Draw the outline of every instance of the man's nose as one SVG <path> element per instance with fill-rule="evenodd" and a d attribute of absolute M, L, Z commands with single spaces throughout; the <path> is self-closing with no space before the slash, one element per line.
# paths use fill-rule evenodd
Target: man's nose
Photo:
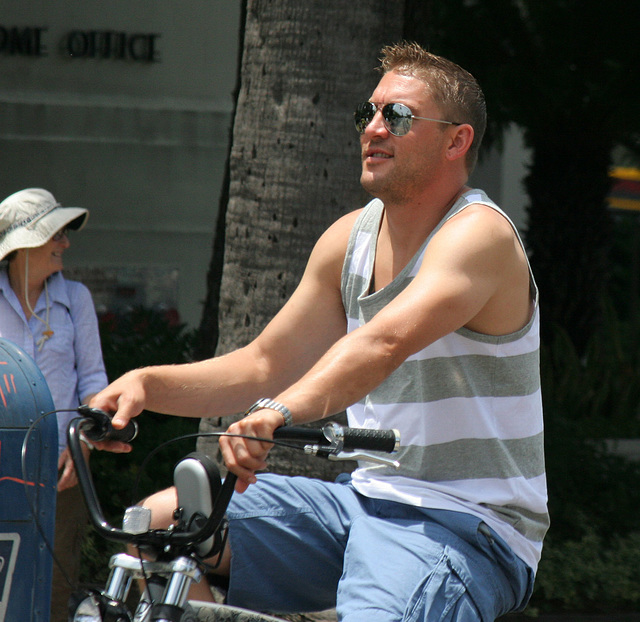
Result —
<path fill-rule="evenodd" d="M 365 129 L 365 134 L 368 133 L 371 135 L 382 134 L 387 134 L 390 132 L 386 126 L 382 112 L 379 108 L 374 115 L 372 119 Z"/>

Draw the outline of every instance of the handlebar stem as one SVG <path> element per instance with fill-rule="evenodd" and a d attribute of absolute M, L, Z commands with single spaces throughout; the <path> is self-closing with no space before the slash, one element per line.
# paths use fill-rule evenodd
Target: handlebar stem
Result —
<path fill-rule="evenodd" d="M 202 575 L 197 563 L 191 559 L 182 557 L 179 561 L 182 561 L 184 566 L 182 570 L 174 570 L 165 590 L 163 599 L 163 603 L 182 607 L 186 602 L 190 586 L 192 582 L 199 582 Z"/>
<path fill-rule="evenodd" d="M 108 598 L 120 602 L 126 601 L 133 579 L 145 579 L 150 576 L 161 576 L 169 579 L 159 602 L 165 605 L 180 607 L 184 607 L 187 600 L 189 588 L 193 582 L 199 582 L 202 576 L 202 572 L 198 564 L 194 559 L 182 556 L 170 561 L 155 561 L 143 560 L 124 553 L 113 555 L 109 563 L 111 571 L 103 594 Z"/>
<path fill-rule="evenodd" d="M 123 569 L 135 579 L 141 579 L 151 575 L 169 576 L 173 573 L 179 573 L 189 577 L 195 582 L 199 582 L 202 574 L 197 562 L 191 558 L 183 556 L 177 558 L 169 561 L 163 561 L 141 560 L 140 558 L 124 553 L 113 555 L 109 563 L 111 569 L 119 568 Z"/>

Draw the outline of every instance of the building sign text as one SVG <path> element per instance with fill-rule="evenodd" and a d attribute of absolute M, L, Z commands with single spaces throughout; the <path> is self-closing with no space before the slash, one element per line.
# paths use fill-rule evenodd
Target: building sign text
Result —
<path fill-rule="evenodd" d="M 79 58 L 125 60 L 137 62 L 160 62 L 157 46 L 160 35 L 156 33 L 132 33 L 108 30 L 73 30 L 64 34 L 58 43 L 58 52 L 64 56 L 75 59 Z M 0 56 L 45 57 L 50 56 L 50 49 L 46 42 L 47 27 L 7 27 L 0 25 Z"/>

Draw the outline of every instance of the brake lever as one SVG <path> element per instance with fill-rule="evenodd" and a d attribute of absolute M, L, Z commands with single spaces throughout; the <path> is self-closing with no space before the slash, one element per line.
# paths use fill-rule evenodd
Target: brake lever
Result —
<path fill-rule="evenodd" d="M 314 444 L 308 444 L 303 447 L 305 454 L 314 456 L 323 457 L 331 461 L 361 460 L 380 464 L 398 469 L 401 464 L 396 460 L 382 455 L 369 453 L 364 451 L 335 451 L 331 448 Z"/>
<path fill-rule="evenodd" d="M 392 458 L 380 455 L 376 455 L 362 451 L 354 451 L 350 452 L 342 451 L 336 454 L 331 454 L 327 456 L 330 461 L 336 461 L 351 460 L 372 462 L 392 467 L 396 469 L 400 469 L 400 463 Z"/>

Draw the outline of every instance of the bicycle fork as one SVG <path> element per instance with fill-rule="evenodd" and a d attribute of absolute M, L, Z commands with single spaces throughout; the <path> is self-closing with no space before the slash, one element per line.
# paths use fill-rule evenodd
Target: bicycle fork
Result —
<path fill-rule="evenodd" d="M 114 597 L 121 602 L 126 599 L 133 579 L 162 578 L 158 581 L 149 581 L 134 615 L 133 622 L 179 622 L 184 610 L 191 584 L 200 580 L 202 573 L 196 561 L 188 557 L 179 557 L 170 561 L 147 561 L 125 554 L 118 554 L 111 558 L 110 565 L 112 569 L 105 592 L 109 597 Z"/>
<path fill-rule="evenodd" d="M 148 561 L 123 553 L 112 556 L 109 563 L 111 570 L 104 590 L 100 593 L 93 593 L 90 598 L 93 602 L 86 605 L 95 612 L 93 617 L 87 615 L 89 611 L 77 612 L 75 619 L 80 620 L 88 619 L 106 622 L 180 622 L 187 602 L 188 593 L 192 583 L 200 580 L 202 573 L 196 561 L 191 558 L 182 556 L 170 561 Z M 133 580 L 149 579 L 132 618 L 124 603 L 128 596 Z"/>

